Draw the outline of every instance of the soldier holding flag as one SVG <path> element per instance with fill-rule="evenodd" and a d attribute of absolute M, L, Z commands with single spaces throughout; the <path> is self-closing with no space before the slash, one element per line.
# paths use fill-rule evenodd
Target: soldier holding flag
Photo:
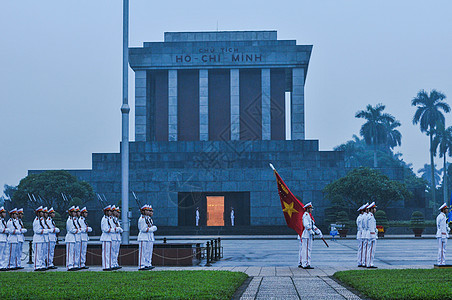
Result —
<path fill-rule="evenodd" d="M 314 234 L 318 234 L 323 239 L 323 234 L 315 225 L 314 219 L 312 217 L 312 213 L 313 207 L 311 201 L 304 206 L 305 212 L 303 215 L 303 222 L 304 230 L 301 237 L 302 239 L 302 267 L 305 269 L 314 269 L 311 266 L 311 255 L 313 238 Z"/>

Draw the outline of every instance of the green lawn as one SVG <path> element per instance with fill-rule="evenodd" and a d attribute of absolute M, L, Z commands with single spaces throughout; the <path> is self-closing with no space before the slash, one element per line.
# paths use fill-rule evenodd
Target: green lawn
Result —
<path fill-rule="evenodd" d="M 46 273 L 22 272 L 0 273 L 0 299 L 129 299 L 133 298 L 144 299 L 154 298 L 163 299 L 230 299 L 236 290 L 248 276 L 244 273 L 223 271 L 148 271 L 146 272 L 81 272 L 77 273 L 65 272 L 50 272 Z"/>
<path fill-rule="evenodd" d="M 373 299 L 452 299 L 452 269 L 414 269 L 392 270 L 384 270 L 363 270 L 343 271 L 335 273 L 334 277 L 357 290 L 363 294 Z"/>

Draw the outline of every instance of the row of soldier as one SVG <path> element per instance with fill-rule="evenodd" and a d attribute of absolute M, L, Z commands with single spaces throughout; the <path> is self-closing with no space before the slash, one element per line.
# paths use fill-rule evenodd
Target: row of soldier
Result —
<path fill-rule="evenodd" d="M 35 272 L 58 268 L 53 263 L 57 234 L 61 231 L 56 226 L 54 221 L 55 213 L 54 209 L 40 206 L 35 210 L 36 216 L 33 222 L 33 254 L 32 259 Z M 10 219 L 6 222 L 6 210 L 0 206 L 0 271 L 23 269 L 21 265 L 21 258 L 23 249 L 24 235 L 27 231 L 22 221 L 23 209 L 15 208 L 9 211 Z M 88 268 L 86 264 L 87 245 L 89 240 L 88 233 L 92 232 L 92 228 L 88 226 L 86 219 L 88 214 L 86 207 L 81 209 L 77 206 L 73 206 L 67 210 L 69 215 L 66 224 L 67 233 L 65 237 L 66 249 L 66 266 L 68 271 L 74 271 Z M 102 244 L 102 267 L 104 271 L 116 270 L 121 268 L 118 263 L 122 229 L 119 221 L 120 209 L 114 205 L 108 205 L 103 209 L 104 215 L 101 221 L 102 234 L 100 240 Z M 157 229 L 152 220 L 153 210 L 151 205 L 145 205 L 140 208 L 141 215 L 138 221 L 139 232 L 138 236 L 139 248 L 139 270 L 152 270 L 152 256 L 154 239 L 154 233 Z"/>

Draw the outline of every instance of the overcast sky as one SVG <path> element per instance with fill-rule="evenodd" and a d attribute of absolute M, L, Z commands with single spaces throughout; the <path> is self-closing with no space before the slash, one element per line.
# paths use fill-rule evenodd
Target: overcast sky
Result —
<path fill-rule="evenodd" d="M 330 150 L 358 133 L 363 121 L 354 118 L 355 113 L 369 104 L 384 103 L 387 111 L 401 121 L 402 147 L 395 150 L 402 152 L 405 161 L 413 164 L 415 172 L 429 161 L 428 139 L 411 121 L 415 109 L 409 104 L 420 89 L 438 89 L 452 100 L 452 1 L 361 1 L 242 1 L 158 1 L 130 0 L 130 46 L 141 46 L 144 41 L 162 41 L 164 31 L 205 31 L 218 30 L 278 30 L 278 39 L 296 39 L 298 44 L 312 44 L 313 50 L 305 86 L 306 138 L 319 140 L 321 150 Z M 52 1 L 3 1 L 0 5 L 0 135 L 0 184 L 17 185 L 30 169 L 91 169 L 91 153 L 118 152 L 121 133 L 122 0 L 58 0 Z M 130 137 L 134 138 L 134 73 L 130 70 L 129 96 L 131 107 Z M 450 114 L 446 116 L 448 127 L 452 119 Z"/>

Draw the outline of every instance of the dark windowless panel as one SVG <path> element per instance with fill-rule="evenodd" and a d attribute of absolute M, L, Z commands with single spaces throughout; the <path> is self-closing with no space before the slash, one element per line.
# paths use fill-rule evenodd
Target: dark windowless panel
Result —
<path fill-rule="evenodd" d="M 195 141 L 199 140 L 199 70 L 178 70 L 177 77 L 177 96 L 178 118 L 177 122 L 178 126 L 178 141 Z"/>
<path fill-rule="evenodd" d="M 239 88 L 240 98 L 240 140 L 258 140 L 262 139 L 262 110 L 261 77 L 261 69 L 252 69 L 250 70 L 240 70 L 239 80 L 240 90 Z"/>
<path fill-rule="evenodd" d="M 165 71 L 158 71 L 150 72 L 151 98 L 150 96 L 151 102 L 150 109 L 148 110 L 150 115 L 149 118 L 151 126 L 150 130 L 151 134 L 151 140 L 162 141 L 168 141 L 168 73 L 165 69 Z"/>
<path fill-rule="evenodd" d="M 208 96 L 209 100 L 208 104 L 209 112 L 209 140 L 230 140 L 230 130 L 231 132 L 230 123 L 230 70 L 209 70 L 208 85 Z"/>
<path fill-rule="evenodd" d="M 285 140 L 285 69 L 272 69 L 270 73 L 271 87 L 271 140 Z"/>

